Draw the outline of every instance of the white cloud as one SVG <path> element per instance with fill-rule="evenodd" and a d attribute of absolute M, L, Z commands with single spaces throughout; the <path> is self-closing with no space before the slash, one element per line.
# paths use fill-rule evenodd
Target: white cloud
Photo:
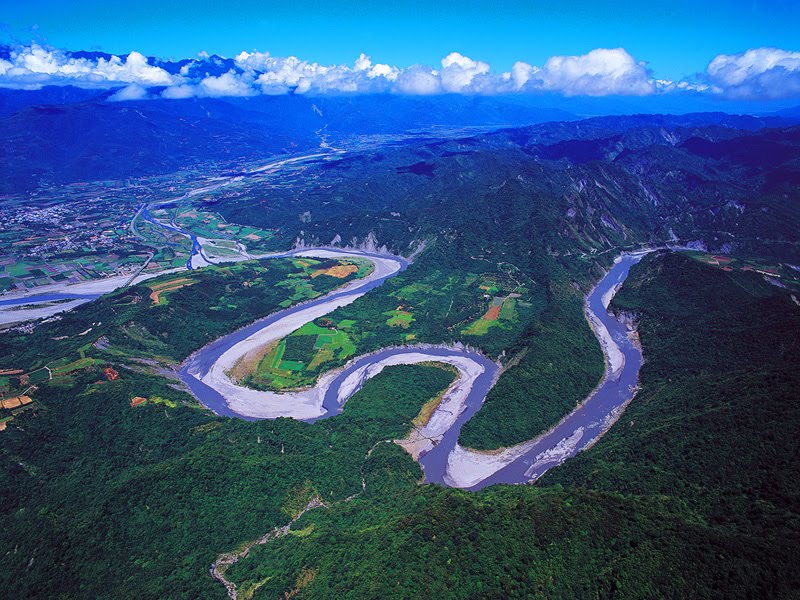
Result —
<path fill-rule="evenodd" d="M 489 73 L 490 67 L 488 63 L 473 60 L 457 52 L 452 52 L 441 61 L 442 69 L 440 73 L 441 86 L 445 92 L 453 92 L 476 91 L 481 87 L 476 85 L 476 80 L 480 81 L 481 76 Z"/>
<path fill-rule="evenodd" d="M 697 92 L 701 93 L 715 91 L 719 91 L 706 83 L 700 83 L 686 80 L 676 81 L 664 79 L 656 79 L 654 82 L 656 89 L 659 93 L 686 92 Z"/>
<path fill-rule="evenodd" d="M 171 86 L 165 89 L 162 93 L 162 97 L 168 99 L 186 99 L 197 95 L 197 91 L 195 87 L 190 85 L 182 84 L 183 85 Z"/>
<path fill-rule="evenodd" d="M 354 69 L 357 73 L 364 73 L 370 80 L 378 77 L 382 77 L 389 81 L 395 81 L 400 71 L 397 67 L 394 67 L 387 64 L 373 64 L 370 57 L 362 53 L 355 62 Z"/>
<path fill-rule="evenodd" d="M 710 84 L 715 87 L 716 91 L 733 97 L 772 98 L 788 97 L 800 95 L 800 52 L 793 52 L 775 48 L 755 48 L 739 54 L 727 55 L 719 55 L 710 62 L 706 70 L 706 76 Z"/>
<path fill-rule="evenodd" d="M 234 59 L 237 66 L 246 70 L 266 70 L 274 60 L 268 52 L 263 52 L 254 51 L 252 54 L 242 50 Z"/>
<path fill-rule="evenodd" d="M 147 89 L 138 84 L 131 84 L 131 85 L 124 87 L 108 98 L 109 101 L 119 101 L 142 100 L 148 97 Z"/>
<path fill-rule="evenodd" d="M 260 55 L 243 53 L 236 57 L 236 63 L 249 69 L 258 74 L 256 81 L 263 93 L 283 93 L 290 91 L 301 94 L 314 92 L 323 93 L 358 93 L 390 91 L 388 84 L 396 79 L 401 70 L 384 64 L 373 64 L 368 56 L 361 54 L 352 68 L 346 65 L 327 66 L 302 60 L 295 57 L 281 58 L 269 56 L 265 53 Z"/>
<path fill-rule="evenodd" d="M 368 77 L 372 78 L 379 77 L 383 77 L 389 81 L 393 81 L 397 79 L 400 71 L 397 67 L 393 67 L 387 64 L 380 64 L 373 65 L 371 69 L 368 73 Z"/>
<path fill-rule="evenodd" d="M 170 85 L 177 79 L 161 68 L 148 64 L 146 57 L 137 52 L 132 52 L 126 57 L 112 56 L 108 59 L 101 57 L 96 60 L 85 58 L 75 58 L 62 51 L 34 44 L 30 46 L 17 48 L 12 51 L 9 60 L 0 62 L 0 84 L 22 86 L 56 84 L 69 84 L 90 87 L 99 87 L 115 83 L 134 83 L 145 86 Z"/>
<path fill-rule="evenodd" d="M 602 48 L 593 50 L 586 54 L 577 56 L 554 56 L 547 60 L 542 69 L 536 72 L 532 78 L 542 89 L 572 95 L 602 96 L 607 95 L 645 95 L 654 93 L 655 87 L 650 74 L 644 63 L 638 62 L 623 48 L 609 49 Z"/>
<path fill-rule="evenodd" d="M 133 82 L 143 85 L 168 85 L 173 82 L 173 76 L 159 67 L 152 66 L 147 63 L 147 58 L 138 52 L 131 52 L 124 61 L 116 56 L 112 56 L 109 60 L 99 59 L 95 67 L 95 73 L 106 78 L 110 81 L 120 81 Z"/>
<path fill-rule="evenodd" d="M 359 57 L 355 62 L 354 66 L 356 71 L 369 71 L 372 67 L 371 58 L 367 56 L 362 52 Z"/>
<path fill-rule="evenodd" d="M 442 90 L 438 72 L 427 67 L 421 66 L 413 66 L 401 71 L 396 80 L 396 88 L 398 92 L 406 94 L 419 95 L 428 95 L 440 93 Z"/>
<path fill-rule="evenodd" d="M 207 76 L 201 80 L 198 88 L 199 94 L 213 97 L 226 96 L 249 96 L 257 94 L 250 82 L 246 81 L 243 77 L 232 71 L 230 71 L 219 76 Z"/>
<path fill-rule="evenodd" d="M 520 90 L 541 70 L 536 67 L 524 62 L 519 61 L 514 64 L 510 73 L 506 74 L 508 79 L 512 80 L 514 85 L 515 89 Z"/>
<path fill-rule="evenodd" d="M 158 94 L 147 88 L 164 87 L 161 98 L 248 96 L 263 94 L 390 93 L 420 95 L 451 93 L 474 94 L 500 94 L 516 92 L 556 93 L 570 96 L 637 95 L 681 93 L 721 93 L 736 97 L 773 97 L 800 96 L 800 53 L 771 48 L 752 49 L 740 54 L 716 56 L 701 76 L 681 81 L 655 78 L 644 62 L 638 61 L 623 48 L 595 49 L 583 55 L 550 57 L 542 67 L 519 61 L 506 73 L 492 72 L 488 63 L 454 52 L 444 57 L 438 67 L 418 65 L 402 68 L 372 61 L 371 56 L 361 53 L 352 64 L 325 65 L 293 57 L 276 57 L 267 52 L 243 51 L 230 60 L 203 53 L 173 74 L 161 67 L 150 64 L 146 57 L 135 51 L 126 56 L 76 57 L 70 53 L 36 44 L 13 49 L 7 60 L 0 59 L 0 87 L 32 89 L 44 85 L 76 85 L 86 87 L 112 88 L 127 85 L 111 98 L 126 99 L 152 97 Z"/>

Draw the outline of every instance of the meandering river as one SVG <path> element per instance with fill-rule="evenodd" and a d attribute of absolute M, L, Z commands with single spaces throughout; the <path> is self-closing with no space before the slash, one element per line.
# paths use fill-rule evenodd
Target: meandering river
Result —
<path fill-rule="evenodd" d="M 263 392 L 240 386 L 227 375 L 236 362 L 248 353 L 280 339 L 309 322 L 359 298 L 409 266 L 403 257 L 337 248 L 309 248 L 255 258 L 283 258 L 292 256 L 357 257 L 369 259 L 375 267 L 372 273 L 322 297 L 282 310 L 217 340 L 191 355 L 178 371 L 181 378 L 202 403 L 219 415 L 251 420 L 287 416 L 311 422 L 341 413 L 347 400 L 370 378 L 387 366 L 432 361 L 447 363 L 458 369 L 458 379 L 443 393 L 439 406 L 425 425 L 414 429 L 406 439 L 397 441 L 422 465 L 426 481 L 475 490 L 496 483 L 527 483 L 594 443 L 614 423 L 634 395 L 643 356 L 631 338 L 629 329 L 606 310 L 610 300 L 644 252 L 622 254 L 586 298 L 585 314 L 604 350 L 606 374 L 594 392 L 553 428 L 534 439 L 489 454 L 460 447 L 458 437 L 462 426 L 479 410 L 501 372 L 501 366 L 475 350 L 459 346 L 416 346 L 387 348 L 353 359 L 344 367 L 323 375 L 313 388 L 285 393 Z M 4 322 L 44 316 L 75 307 L 125 283 L 118 278 L 86 283 L 68 290 L 59 287 L 42 294 L 0 300 L 0 321 Z M 168 224 L 151 216 L 150 210 L 224 187 L 238 180 L 281 168 L 334 158 L 337 153 L 321 153 L 275 161 L 252 171 L 231 174 L 174 199 L 143 206 L 132 221 L 132 230 L 137 217 L 191 239 L 192 246 L 186 269 L 213 264 L 203 249 L 203 240 L 174 221 Z M 46 308 L 8 312 L 15 306 L 40 304 Z M 244 252 L 240 259 L 252 258 Z M 47 305 L 61 300 L 65 304 Z"/>
<path fill-rule="evenodd" d="M 193 354 L 181 367 L 180 376 L 202 403 L 219 415 L 247 419 L 271 418 L 289 416 L 308 421 L 334 416 L 342 411 L 346 402 L 365 382 L 389 365 L 436 361 L 451 364 L 459 371 L 458 379 L 445 393 L 438 408 L 425 426 L 412 432 L 407 439 L 399 441 L 422 465 L 426 481 L 470 489 L 478 489 L 496 483 L 528 483 L 596 441 L 616 420 L 635 393 L 642 356 L 627 327 L 605 310 L 612 296 L 644 253 L 622 254 L 586 298 L 585 311 L 606 356 L 606 374 L 594 392 L 557 425 L 537 438 L 495 453 L 480 453 L 461 447 L 457 442 L 461 427 L 479 410 L 500 373 L 500 366 L 477 351 L 459 346 L 416 346 L 388 348 L 351 360 L 346 366 L 322 376 L 316 386 L 302 391 L 285 393 L 261 392 L 243 387 L 230 380 L 227 373 L 237 360 L 257 347 L 276 341 L 308 322 L 355 300 L 406 268 L 409 263 L 401 257 L 332 248 L 313 248 L 277 254 L 273 258 L 293 256 L 357 257 L 368 258 L 376 267 L 372 274 L 317 299 L 278 312 L 217 340 Z"/>
<path fill-rule="evenodd" d="M 278 340 L 311 321 L 356 300 L 406 268 L 409 262 L 402 257 L 338 248 L 306 248 L 259 258 L 284 258 L 294 256 L 311 256 L 341 258 L 354 257 L 370 259 L 375 268 L 367 277 L 352 282 L 324 296 L 278 312 L 219 339 L 196 352 L 185 361 L 178 373 L 199 401 L 219 415 L 251 420 L 286 416 L 311 422 L 341 413 L 347 400 L 369 379 L 388 366 L 432 361 L 450 364 L 459 372 L 456 380 L 443 394 L 440 404 L 426 424 L 413 430 L 405 440 L 396 440 L 422 465 L 426 481 L 473 490 L 497 483 L 528 483 L 592 444 L 609 429 L 635 394 L 642 355 L 628 328 L 605 310 L 614 294 L 644 252 L 621 255 L 586 298 L 585 313 L 602 347 L 606 361 L 606 374 L 594 392 L 553 428 L 532 440 L 491 453 L 473 451 L 457 444 L 461 428 L 480 408 L 501 372 L 501 366 L 477 351 L 460 346 L 414 346 L 386 348 L 351 360 L 346 366 L 323 375 L 313 388 L 285 393 L 263 392 L 240 386 L 227 374 L 243 356 Z M 136 215 L 151 223 L 188 237 L 193 245 L 185 267 L 189 269 L 213 263 L 204 251 L 201 238 L 177 225 L 155 219 L 148 210 L 219 188 L 259 172 L 291 164 L 329 159 L 328 154 L 316 154 L 275 162 L 253 172 L 235 174 L 174 199 L 142 207 Z M 49 314 L 95 298 L 95 282 L 89 282 L 77 293 L 59 289 L 43 295 L 1 300 L 0 308 L 65 300 L 70 302 L 44 310 Z M 103 280 L 103 292 L 124 284 Z M 27 318 L 46 315 L 36 313 Z"/>

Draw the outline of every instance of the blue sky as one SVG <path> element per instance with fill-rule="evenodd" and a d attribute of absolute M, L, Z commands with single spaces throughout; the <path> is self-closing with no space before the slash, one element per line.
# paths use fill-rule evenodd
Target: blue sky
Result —
<path fill-rule="evenodd" d="M 1 37 L 14 48 L 0 57 L 0 87 L 32 89 L 46 85 L 76 85 L 86 87 L 126 88 L 118 99 L 213 97 L 287 93 L 507 94 L 524 93 L 578 96 L 696 97 L 743 101 L 800 101 L 800 48 L 797 43 L 800 26 L 800 0 L 673 1 L 656 3 L 633 0 L 510 0 L 494 3 L 483 0 L 373 0 L 369 3 L 309 0 L 239 0 L 235 3 L 203 0 L 138 0 L 110 5 L 97 0 L 41 1 L 0 8 Z M 197 64 L 179 73 L 147 62 L 146 56 L 177 60 L 198 56 L 201 51 L 233 59 L 224 65 Z M 116 55 L 112 60 L 75 57 L 69 50 L 100 50 Z"/>
<path fill-rule="evenodd" d="M 40 0 L 36 2 L 3 3 L 0 19 L 20 41 L 28 42 L 36 36 L 56 47 L 70 49 L 98 49 L 123 54 L 135 49 L 149 55 L 179 58 L 196 55 L 200 50 L 232 56 L 243 50 L 259 49 L 280 56 L 294 55 L 325 64 L 351 62 L 363 51 L 375 60 L 402 67 L 417 63 L 436 64 L 452 50 L 490 64 L 494 70 L 508 70 L 516 60 L 541 65 L 549 56 L 583 54 L 595 48 L 623 47 L 638 60 L 645 61 L 658 77 L 679 79 L 703 70 L 715 55 L 737 53 L 754 47 L 796 48 L 800 23 L 800 2 L 787 0 L 718 2 L 678 0 L 659 3 L 628 0 L 504 1 L 430 1 L 374 0 L 368 3 L 305 0 L 173 1 L 138 0 L 111 4 L 94 0 Z"/>

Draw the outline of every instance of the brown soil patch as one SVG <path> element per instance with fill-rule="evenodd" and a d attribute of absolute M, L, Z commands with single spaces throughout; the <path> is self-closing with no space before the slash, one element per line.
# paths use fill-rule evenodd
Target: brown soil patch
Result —
<path fill-rule="evenodd" d="M 18 375 L 23 373 L 24 371 L 21 369 L 3 369 L 5 370 L 0 370 L 0 375 Z"/>
<path fill-rule="evenodd" d="M 259 241 L 260 239 L 261 238 L 257 235 L 253 233 L 244 236 L 244 240 L 245 239 L 253 241 Z"/>
<path fill-rule="evenodd" d="M 16 408 L 22 405 L 21 399 L 18 397 L 12 397 L 2 401 L 2 407 L 6 409 L 11 409 Z"/>
<path fill-rule="evenodd" d="M 152 291 L 150 298 L 154 304 L 160 304 L 160 294 L 174 291 L 197 282 L 188 278 L 179 279 L 155 285 L 156 286 L 149 286 Z"/>
<path fill-rule="evenodd" d="M 151 290 L 156 291 L 160 291 L 165 289 L 170 288 L 176 285 L 182 285 L 194 280 L 185 277 L 177 279 L 162 282 L 149 286 Z"/>
<path fill-rule="evenodd" d="M 274 349 L 280 341 L 253 349 L 240 358 L 233 367 L 227 374 L 234 382 L 240 382 L 250 375 L 256 372 L 260 363 L 266 355 Z"/>
<path fill-rule="evenodd" d="M 313 279 L 320 275 L 326 275 L 338 278 L 345 278 L 351 274 L 358 272 L 358 267 L 355 265 L 339 265 L 316 271 L 310 275 Z"/>
<path fill-rule="evenodd" d="M 304 568 L 299 575 L 296 581 L 295 586 L 292 590 L 284 593 L 284 598 L 287 600 L 295 597 L 314 580 L 318 572 L 318 569 Z"/>
<path fill-rule="evenodd" d="M 144 403 L 147 402 L 147 399 L 142 397 L 135 397 L 131 400 L 130 405 L 131 407 L 135 407 Z"/>
<path fill-rule="evenodd" d="M 501 310 L 501 306 L 493 306 L 483 315 L 482 319 L 489 320 L 493 321 L 498 319 Z"/>
<path fill-rule="evenodd" d="M 444 396 L 444 391 L 424 404 L 419 414 L 412 420 L 412 424 L 417 427 L 423 427 L 427 425 L 433 415 L 438 408 L 442 401 Z"/>

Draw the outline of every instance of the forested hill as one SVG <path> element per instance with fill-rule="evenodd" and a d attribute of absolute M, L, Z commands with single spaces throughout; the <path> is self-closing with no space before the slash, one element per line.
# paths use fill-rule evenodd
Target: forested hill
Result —
<path fill-rule="evenodd" d="M 329 243 L 337 234 L 344 243 L 363 240 L 372 232 L 379 242 L 404 253 L 415 240 L 438 236 L 469 247 L 470 252 L 493 244 L 509 246 L 535 243 L 552 255 L 600 252 L 621 245 L 677 239 L 697 242 L 712 251 L 754 253 L 800 263 L 800 216 L 797 211 L 800 172 L 800 140 L 797 128 L 769 128 L 775 120 L 712 114 L 679 117 L 653 116 L 601 118 L 573 123 L 553 123 L 456 139 L 416 142 L 369 152 L 355 152 L 311 168 L 290 185 L 271 187 L 268 194 L 256 187 L 236 199 L 213 204 L 230 220 L 274 227 L 287 245 L 301 235 L 309 243 Z"/>
<path fill-rule="evenodd" d="M 620 421 L 595 447 L 545 475 L 539 485 L 596 489 L 640 497 L 663 498 L 705 526 L 722 544 L 717 558 L 709 556 L 703 561 L 704 579 L 717 596 L 792 597 L 799 583 L 795 566 L 800 558 L 800 458 L 796 436 L 800 423 L 800 308 L 787 293 L 767 284 L 757 274 L 734 274 L 700 264 L 684 256 L 670 254 L 649 259 L 639 266 L 613 302 L 613 309 L 636 315 L 646 360 L 641 372 L 642 388 Z"/>
<path fill-rule="evenodd" d="M 189 167 L 223 171 L 277 155 L 311 152 L 328 147 L 353 147 L 365 136 L 404 138 L 408 132 L 427 133 L 432 139 L 445 132 L 471 127 L 504 129 L 483 139 L 484 144 L 519 147 L 544 160 L 565 158 L 577 162 L 614 160 L 620 153 L 654 144 L 681 144 L 694 135 L 710 141 L 726 140 L 770 128 L 790 127 L 800 121 L 792 112 L 762 116 L 697 113 L 682 115 L 641 115 L 600 117 L 582 120 L 550 98 L 499 96 L 464 97 L 456 95 L 414 97 L 386 94 L 355 96 L 262 96 L 250 98 L 198 98 L 179 100 L 114 101 L 114 90 L 90 90 L 68 87 L 46 87 L 39 90 L 0 90 L 0 157 L 5 165 L 0 184 L 0 193 L 34 192 L 38 186 L 111 179 L 123 179 L 165 174 Z"/>
<path fill-rule="evenodd" d="M 468 342 L 512 364 L 490 394 L 482 410 L 461 430 L 462 444 L 487 450 L 528 440 L 556 422 L 597 384 L 603 366 L 582 314 L 583 296 L 619 251 L 674 241 L 726 255 L 757 256 L 771 263 L 800 264 L 800 220 L 798 186 L 791 183 L 800 171 L 796 128 L 770 129 L 757 119 L 709 116 L 612 118 L 573 124 L 549 124 L 457 139 L 420 142 L 363 153 L 354 152 L 309 168 L 283 186 L 244 189 L 240 197 L 208 204 L 232 222 L 254 223 L 275 229 L 274 243 L 285 246 L 300 241 L 310 244 L 358 244 L 373 238 L 398 253 L 410 253 L 423 240 L 427 248 L 412 267 L 382 289 L 337 312 L 336 317 L 374 325 L 357 332 L 359 352 L 405 342 L 407 332 L 421 342 Z M 460 295 L 471 275 L 488 271 L 519 271 L 536 300 L 532 311 L 519 313 L 519 322 L 503 333 L 499 327 L 484 336 L 463 336 L 464 318 L 477 301 Z M 556 152 L 564 135 L 587 136 L 570 142 L 593 145 L 602 157 L 585 160 Z M 383 326 L 385 314 L 410 300 L 415 310 L 413 331 Z M 749 145 L 768 150 L 774 161 L 752 157 L 740 149 Z M 441 294 L 408 295 L 408 289 L 440 290 Z M 612 126 L 623 133 L 605 138 Z"/>
<path fill-rule="evenodd" d="M 365 496 L 352 502 L 309 513 L 292 526 L 293 534 L 256 548 L 230 572 L 241 590 L 258 590 L 256 597 L 275 597 L 302 584 L 302 597 L 332 598 L 349 592 L 361 597 L 405 597 L 432 593 L 456 597 L 598 597 L 791 598 L 798 588 L 800 494 L 796 432 L 799 426 L 800 311 L 788 293 L 771 286 L 754 274 L 725 272 L 679 254 L 649 257 L 627 281 L 614 306 L 637 316 L 647 361 L 641 373 L 642 389 L 621 419 L 596 446 L 545 475 L 535 486 L 501 487 L 471 493 L 413 484 L 414 463 L 385 451 L 371 461 Z"/>

